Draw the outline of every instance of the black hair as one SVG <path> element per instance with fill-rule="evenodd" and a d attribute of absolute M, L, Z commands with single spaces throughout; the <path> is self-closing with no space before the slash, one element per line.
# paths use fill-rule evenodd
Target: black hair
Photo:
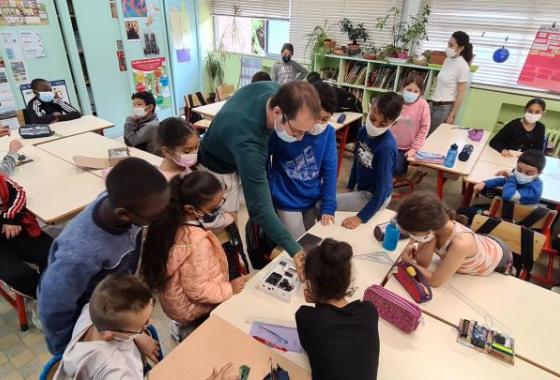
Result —
<path fill-rule="evenodd" d="M 147 199 L 156 194 L 160 194 L 167 190 L 168 186 L 166 179 L 156 167 L 141 158 L 130 157 L 119 162 L 108 174 L 106 180 L 106 186 L 110 205 L 114 209 L 119 207 L 123 207 L 130 211 L 137 212 L 141 209 Z"/>
<path fill-rule="evenodd" d="M 126 329 L 127 317 L 126 313 L 135 312 L 140 312 L 146 308 L 152 300 L 152 294 L 149 288 L 140 280 L 133 275 L 115 274 L 110 274 L 98 283 L 90 299 L 89 306 L 89 312 L 94 326 L 100 331 L 117 331 Z"/>
<path fill-rule="evenodd" d="M 150 92 L 144 91 L 142 92 L 138 92 L 133 94 L 131 98 L 132 100 L 136 99 L 140 99 L 144 101 L 147 105 L 153 105 L 155 110 L 156 103 L 155 99 L 152 93 Z"/>
<path fill-rule="evenodd" d="M 37 78 L 32 80 L 30 85 L 32 90 L 37 91 L 37 87 L 42 83 L 47 83 L 51 84 L 46 80 L 41 78 Z"/>
<path fill-rule="evenodd" d="M 161 121 L 157 129 L 157 135 L 156 137 L 157 143 L 160 147 L 164 146 L 173 150 L 177 147 L 185 144 L 187 140 L 197 133 L 192 126 L 187 121 L 180 117 L 169 117 Z"/>
<path fill-rule="evenodd" d="M 473 58 L 473 46 L 470 42 L 470 38 L 468 34 L 462 31 L 457 31 L 452 34 L 452 36 L 456 41 L 458 46 L 463 47 L 463 49 L 460 54 L 465 60 L 469 65 Z"/>
<path fill-rule="evenodd" d="M 546 102 L 541 98 L 534 98 L 530 100 L 529 100 L 526 105 L 525 108 L 526 111 L 531 105 L 535 104 L 540 106 L 543 111 L 543 113 L 546 109 Z"/>
<path fill-rule="evenodd" d="M 353 254 L 352 248 L 348 243 L 337 241 L 328 237 L 320 245 L 315 247 L 306 255 L 304 269 L 305 273 L 305 277 L 311 284 L 311 292 L 313 297 L 316 302 L 324 303 L 332 299 L 338 299 L 342 298 L 348 294 L 348 290 L 351 283 L 352 271 L 351 259 Z"/>
<path fill-rule="evenodd" d="M 372 105 L 376 105 L 379 113 L 384 116 L 385 119 L 394 121 L 400 116 L 402 109 L 404 101 L 401 96 L 394 92 L 386 92 L 372 99 Z"/>
<path fill-rule="evenodd" d="M 316 81 L 310 82 L 315 88 L 319 95 L 322 109 L 329 113 L 333 113 L 337 110 L 338 103 L 335 91 L 332 87 L 320 80 Z"/>
<path fill-rule="evenodd" d="M 290 54 L 294 54 L 294 48 L 293 44 L 289 43 L 284 43 L 280 52 L 281 53 L 285 50 L 287 49 L 288 50 L 292 53 Z"/>
<path fill-rule="evenodd" d="M 143 254 L 140 272 L 144 280 L 150 288 L 159 291 L 164 289 L 166 281 L 166 271 L 169 252 L 175 242 L 176 235 L 185 218 L 184 205 L 190 205 L 198 210 L 213 199 L 218 192 L 222 191 L 222 184 L 214 175 L 206 171 L 195 171 L 185 176 L 176 176 L 170 181 L 171 197 L 165 215 L 161 220 L 150 225 L 143 247 Z"/>
<path fill-rule="evenodd" d="M 405 78 L 402 83 L 402 88 L 403 88 L 407 86 L 412 83 L 413 83 L 420 89 L 420 93 L 423 94 L 424 92 L 424 79 L 419 75 L 415 73 L 411 73 L 406 77 Z"/>
<path fill-rule="evenodd" d="M 252 77 L 251 83 L 259 82 L 264 81 L 270 81 L 272 80 L 270 74 L 264 71 L 257 71 Z"/>
<path fill-rule="evenodd" d="M 430 230 L 435 231 L 443 227 L 450 219 L 455 220 L 455 212 L 435 195 L 433 192 L 423 191 L 419 191 L 411 194 L 405 198 L 398 208 L 397 215 L 397 222 L 400 227 L 406 231 L 411 232 L 421 232 Z"/>
<path fill-rule="evenodd" d="M 541 151 L 535 150 L 529 150 L 524 152 L 519 156 L 517 161 L 536 168 L 541 174 L 544 169 L 546 164 L 546 158 L 545 154 Z"/>
<path fill-rule="evenodd" d="M 320 98 L 315 88 L 309 83 L 302 81 L 292 81 L 281 86 L 277 93 L 271 97 L 269 104 L 270 108 L 280 107 L 285 116 L 290 120 L 294 119 L 300 110 L 306 106 L 309 110 L 314 118 L 318 119 L 321 111 L 321 105 Z"/>
<path fill-rule="evenodd" d="M 317 81 L 321 81 L 321 77 L 319 73 L 314 71 L 310 72 L 309 72 L 306 78 L 307 82 L 312 84 L 313 82 Z"/>

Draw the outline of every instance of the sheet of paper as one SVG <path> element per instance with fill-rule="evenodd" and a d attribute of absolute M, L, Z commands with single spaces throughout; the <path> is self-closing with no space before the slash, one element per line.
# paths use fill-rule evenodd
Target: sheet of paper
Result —
<path fill-rule="evenodd" d="M 250 331 L 250 335 L 259 337 L 275 345 L 286 348 L 288 351 L 297 352 L 302 352 L 303 349 L 300 343 L 298 334 L 296 328 L 270 324 L 254 321 Z"/>
<path fill-rule="evenodd" d="M 46 56 L 46 52 L 45 48 L 43 44 L 41 35 L 37 32 L 33 31 L 20 31 L 19 33 L 21 45 L 22 45 L 24 53 L 27 58 L 38 58 Z"/>

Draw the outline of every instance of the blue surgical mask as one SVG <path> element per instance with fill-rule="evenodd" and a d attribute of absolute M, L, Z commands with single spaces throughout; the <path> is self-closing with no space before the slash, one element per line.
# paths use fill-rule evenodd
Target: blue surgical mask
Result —
<path fill-rule="evenodd" d="M 408 91 L 403 91 L 403 96 L 402 94 L 405 103 L 408 104 L 414 103 L 418 98 L 419 96 L 419 94 Z"/>
<path fill-rule="evenodd" d="M 282 61 L 285 63 L 287 63 L 291 61 L 291 57 L 287 56 L 282 56 Z"/>
<path fill-rule="evenodd" d="M 49 92 L 39 92 L 39 99 L 43 102 L 52 102 L 54 99 L 54 93 L 51 91 L 47 91 Z"/>
<path fill-rule="evenodd" d="M 535 180 L 538 176 L 538 175 L 529 176 L 525 174 L 520 172 L 516 169 L 515 169 L 513 173 L 515 177 L 516 181 L 519 185 L 523 185 L 531 182 Z"/>
<path fill-rule="evenodd" d="M 275 122 L 274 129 L 278 137 L 282 140 L 287 143 L 292 143 L 297 141 L 297 138 L 288 134 L 283 128 L 280 124 L 280 130 L 277 125 L 277 120 L 275 120 Z"/>

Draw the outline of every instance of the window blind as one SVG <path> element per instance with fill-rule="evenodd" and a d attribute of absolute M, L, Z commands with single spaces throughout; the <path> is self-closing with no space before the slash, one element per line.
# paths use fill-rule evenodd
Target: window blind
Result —
<path fill-rule="evenodd" d="M 215 15 L 246 17 L 270 19 L 280 19 L 289 20 L 290 12 L 290 0 L 212 0 L 212 13 Z"/>
<path fill-rule="evenodd" d="M 430 0 L 432 12 L 428 26 L 428 34 L 429 40 L 423 43 L 424 49 L 433 50 L 445 50 L 449 38 L 454 31 L 461 30 L 469 34 L 474 50 L 475 57 L 473 64 L 480 66 L 473 76 L 473 83 L 520 88 L 528 88 L 517 84 L 517 80 L 537 31 L 540 25 L 551 25 L 556 21 L 560 22 L 560 2 L 556 0 L 503 0 L 499 1 L 487 0 Z M 495 63 L 492 57 L 494 52 L 503 46 L 509 49 L 510 55 L 507 61 L 503 63 Z"/>
<path fill-rule="evenodd" d="M 349 43 L 347 35 L 339 31 L 338 22 L 346 16 L 355 24 L 363 22 L 369 34 L 369 42 L 374 42 L 377 47 L 382 46 L 392 41 L 391 33 L 387 31 L 379 31 L 375 26 L 378 17 L 385 16 L 392 5 L 402 9 L 403 0 L 341 0 L 337 1 L 323 0 L 293 0 L 291 6 L 290 31 L 290 40 L 294 45 L 296 58 L 303 59 L 308 59 L 310 55 L 310 50 L 306 54 L 305 49 L 309 39 L 306 35 L 310 33 L 317 24 L 323 26 L 326 19 L 329 36 L 335 40 L 338 45 L 345 45 Z"/>

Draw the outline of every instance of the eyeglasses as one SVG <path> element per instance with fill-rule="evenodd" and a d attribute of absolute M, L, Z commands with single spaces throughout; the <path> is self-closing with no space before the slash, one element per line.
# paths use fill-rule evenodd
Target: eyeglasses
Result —
<path fill-rule="evenodd" d="M 139 331 L 119 330 L 109 330 L 109 331 L 125 335 L 129 334 L 133 334 L 132 335 L 128 337 L 133 338 L 143 333 L 151 323 L 150 322 L 152 313 L 150 313 L 150 315 L 144 324 L 142 329 Z M 151 302 L 152 307 L 152 311 L 153 313 L 153 308 L 155 304 L 155 300 L 152 298 L 150 302 Z"/>
<path fill-rule="evenodd" d="M 290 123 L 288 117 L 284 114 L 282 114 L 283 118 L 288 126 L 293 137 L 300 140 L 301 139 L 305 136 L 306 132 L 305 131 L 301 131 L 293 128 Z"/>

